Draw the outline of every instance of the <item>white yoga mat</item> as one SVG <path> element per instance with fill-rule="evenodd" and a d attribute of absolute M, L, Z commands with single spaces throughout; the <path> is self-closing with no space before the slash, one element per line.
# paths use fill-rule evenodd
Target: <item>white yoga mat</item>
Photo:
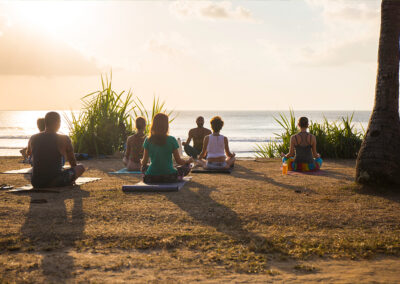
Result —
<path fill-rule="evenodd" d="M 101 180 L 101 178 L 89 177 L 79 177 L 75 182 L 76 185 L 82 185 L 87 183 L 92 182 L 99 180 Z M 31 184 L 30 184 L 17 188 L 9 190 L 8 192 L 18 192 L 33 191 L 35 190 Z M 45 188 L 40 188 L 40 190 L 45 190 Z M 61 187 L 54 187 L 57 188 L 63 188 Z"/>

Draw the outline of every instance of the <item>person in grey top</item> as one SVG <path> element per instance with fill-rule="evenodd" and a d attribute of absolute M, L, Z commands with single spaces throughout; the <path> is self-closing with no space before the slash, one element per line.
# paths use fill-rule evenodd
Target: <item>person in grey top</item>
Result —
<path fill-rule="evenodd" d="M 298 125 L 300 132 L 296 134 L 291 136 L 289 153 L 287 154 L 281 153 L 281 156 L 286 160 L 292 161 L 294 156 L 294 162 L 295 166 L 293 168 L 295 170 L 300 170 L 304 171 L 309 170 L 319 169 L 322 163 L 321 157 L 319 153 L 317 153 L 316 143 L 316 137 L 308 132 L 309 122 L 307 117 L 299 117 Z M 300 164 L 307 164 L 311 166 L 303 169 L 295 167 Z M 312 165 L 315 164 L 315 167 Z"/>

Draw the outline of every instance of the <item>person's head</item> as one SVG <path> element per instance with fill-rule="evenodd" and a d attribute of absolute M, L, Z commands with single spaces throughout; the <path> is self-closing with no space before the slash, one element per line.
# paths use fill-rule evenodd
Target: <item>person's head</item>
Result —
<path fill-rule="evenodd" d="M 210 122 L 212 130 L 217 133 L 221 130 L 224 124 L 224 123 L 220 116 L 216 116 L 212 118 Z"/>
<path fill-rule="evenodd" d="M 56 112 L 48 112 L 45 116 L 44 121 L 45 119 L 45 129 L 49 131 L 53 131 L 57 132 L 59 130 L 61 123 L 61 119 L 60 115 Z"/>
<path fill-rule="evenodd" d="M 196 123 L 198 127 L 203 127 L 204 125 L 204 117 L 200 116 L 198 118 L 197 116 Z"/>
<path fill-rule="evenodd" d="M 137 117 L 135 121 L 136 129 L 139 131 L 144 131 L 146 127 L 146 119 L 144 117 L 140 116 L 138 117 Z"/>
<path fill-rule="evenodd" d="M 150 131 L 149 141 L 155 144 L 159 145 L 163 145 L 165 144 L 169 129 L 169 120 L 168 115 L 167 115 L 163 113 L 159 113 L 154 116 Z"/>
<path fill-rule="evenodd" d="M 308 118 L 306 117 L 300 117 L 298 121 L 298 126 L 300 129 L 304 129 L 308 128 L 309 124 Z"/>
<path fill-rule="evenodd" d="M 43 132 L 45 129 L 45 119 L 43 118 L 38 118 L 37 121 L 37 126 L 40 132 Z"/>

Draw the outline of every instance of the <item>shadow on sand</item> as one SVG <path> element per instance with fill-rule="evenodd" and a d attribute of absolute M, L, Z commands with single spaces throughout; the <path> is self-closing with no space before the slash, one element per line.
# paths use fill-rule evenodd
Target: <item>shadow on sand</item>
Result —
<path fill-rule="evenodd" d="M 42 256 L 40 267 L 47 283 L 65 282 L 66 279 L 70 279 L 74 270 L 74 258 L 68 254 L 70 248 L 74 246 L 76 240 L 78 240 L 82 237 L 84 230 L 85 222 L 82 205 L 82 198 L 89 196 L 89 193 L 80 189 L 80 187 L 76 186 L 72 188 L 57 189 L 58 194 L 53 193 L 49 194 L 45 192 L 35 192 L 23 193 L 31 196 L 29 211 L 25 222 L 21 229 L 22 237 L 34 250 L 39 252 Z M 68 213 L 67 204 L 72 206 L 72 210 Z"/>

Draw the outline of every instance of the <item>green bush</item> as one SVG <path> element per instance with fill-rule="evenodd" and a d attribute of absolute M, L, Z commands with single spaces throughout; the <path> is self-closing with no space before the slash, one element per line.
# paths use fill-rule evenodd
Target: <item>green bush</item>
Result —
<path fill-rule="evenodd" d="M 362 142 L 364 135 L 363 133 L 356 130 L 352 122 L 353 118 L 353 115 L 345 117 L 342 117 L 340 121 L 329 123 L 325 117 L 323 123 L 311 122 L 309 129 L 310 133 L 316 136 L 317 144 L 317 150 L 323 158 L 339 158 L 352 159 L 356 158 Z M 280 114 L 280 118 L 274 118 L 276 122 L 283 126 L 284 132 L 280 134 L 276 134 L 276 140 L 266 143 L 256 144 L 255 149 L 254 148 L 256 157 L 271 158 L 280 156 L 280 153 L 288 153 L 290 145 L 290 137 L 298 132 L 295 115 L 293 111 L 290 111 L 290 115 L 288 119 L 284 114 Z"/>
<path fill-rule="evenodd" d="M 70 135 L 75 151 L 79 153 L 87 153 L 93 155 L 97 155 L 101 154 L 108 155 L 114 154 L 117 151 L 123 150 L 124 144 L 128 136 L 134 133 L 133 122 L 129 112 L 134 108 L 133 104 L 131 91 L 127 92 L 116 93 L 112 88 L 112 72 L 109 79 L 106 75 L 106 80 L 101 76 L 102 89 L 89 94 L 82 98 L 83 104 L 83 109 L 77 116 L 72 112 L 72 118 L 67 120 L 69 125 Z"/>
<path fill-rule="evenodd" d="M 145 107 L 142 101 L 137 97 L 134 101 L 134 106 L 133 111 L 135 115 L 135 117 L 141 116 L 145 118 L 147 122 L 146 127 L 145 133 L 148 134 L 150 129 L 151 124 L 155 115 L 158 113 L 164 113 L 168 115 L 169 119 L 169 123 L 171 123 L 176 117 L 176 116 L 173 111 L 168 111 L 165 106 L 165 101 L 160 101 L 158 97 L 154 97 L 153 100 L 151 111 L 148 111 Z"/>

